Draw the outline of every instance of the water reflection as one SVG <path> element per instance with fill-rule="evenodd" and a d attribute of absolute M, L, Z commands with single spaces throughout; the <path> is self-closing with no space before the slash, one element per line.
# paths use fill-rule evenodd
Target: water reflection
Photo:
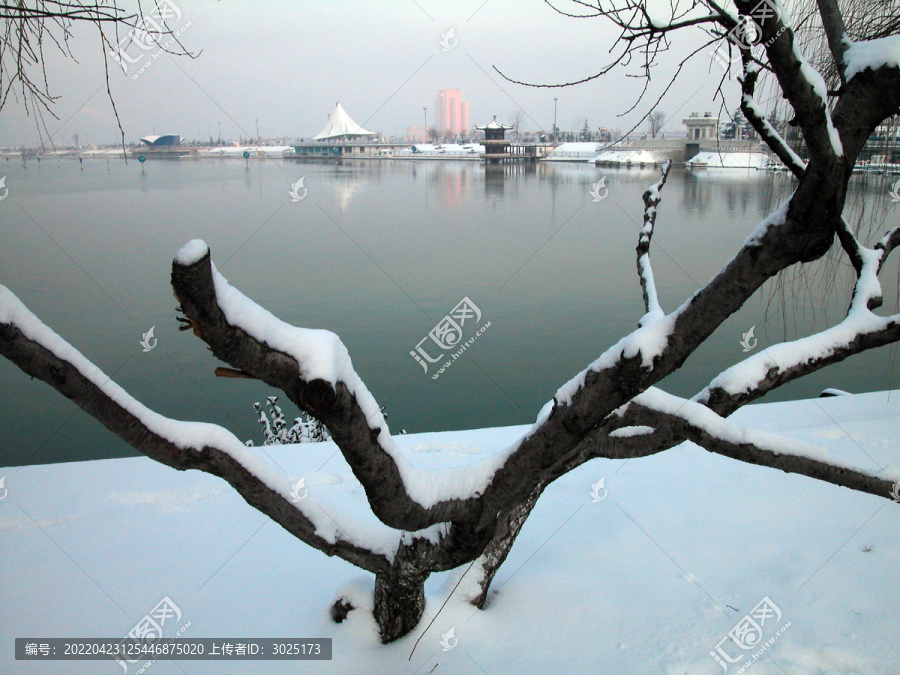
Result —
<path fill-rule="evenodd" d="M 724 207 L 727 212 L 734 214 L 739 213 L 758 212 L 766 209 L 781 195 L 786 196 L 785 187 L 791 179 L 785 175 L 768 172 L 724 169 L 725 170 L 700 170 L 686 171 L 683 176 L 683 201 L 686 212 L 693 213 L 709 210 L 714 204 L 718 207 Z"/>
<path fill-rule="evenodd" d="M 617 169 L 581 164 L 546 163 L 487 166 L 475 161 L 345 160 L 339 164 L 289 161 L 222 161 L 148 162 L 144 176 L 136 162 L 110 162 L 61 163 L 60 171 L 17 172 L 15 188 L 4 202 L 4 238 L 0 253 L 1 280 L 44 320 L 141 400 L 166 415 L 222 423 L 244 439 L 258 436 L 251 405 L 274 392 L 256 381 L 218 381 L 212 374 L 217 363 L 194 336 L 177 332 L 168 277 L 172 256 L 189 238 L 205 238 L 228 280 L 286 322 L 336 331 L 348 346 L 356 369 L 390 414 L 391 424 L 415 431 L 527 423 L 562 384 L 633 327 L 643 312 L 633 253 L 642 219 L 642 193 L 659 175 L 658 169 Z M 675 167 L 663 194 L 653 252 L 662 305 L 671 311 L 724 264 L 749 233 L 790 190 L 791 178 L 772 174 L 687 173 Z M 57 394 L 0 359 L 0 387 L 5 397 L 0 426 L 10 464 L 132 454 L 127 447 Z M 824 325 L 824 308 L 832 321 L 847 308 L 844 287 L 822 300 L 818 285 L 803 307 L 787 285 L 771 306 L 786 311 L 769 311 L 772 291 L 767 288 L 730 320 L 663 386 L 677 394 L 691 395 L 723 367 L 743 357 L 738 340 L 754 324 L 761 345 Z M 464 296 L 476 303 L 493 326 L 443 377 L 433 382 L 408 353 Z M 890 387 L 891 356 L 883 349 L 827 371 L 774 397 L 817 395 L 826 385 L 857 391 Z M 851 186 L 855 199 L 884 215 L 885 227 L 897 225 L 900 211 L 883 205 L 882 182 Z M 153 324 L 160 344 L 149 354 L 141 353 L 138 339 Z M 303 175 L 309 195 L 292 204 L 288 189 Z M 589 190 L 603 176 L 610 196 L 594 203 Z M 896 290 L 886 283 L 886 307 L 896 304 Z"/>

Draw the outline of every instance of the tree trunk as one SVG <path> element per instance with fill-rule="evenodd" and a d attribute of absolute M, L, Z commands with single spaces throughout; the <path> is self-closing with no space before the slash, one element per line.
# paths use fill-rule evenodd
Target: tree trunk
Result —
<path fill-rule="evenodd" d="M 409 570 L 399 571 L 396 567 L 386 572 L 376 574 L 373 614 L 378 625 L 381 642 L 387 644 L 402 637 L 411 631 L 418 623 L 425 608 L 424 583 L 430 573 L 419 570 Z"/>
<path fill-rule="evenodd" d="M 476 563 L 481 569 L 481 579 L 477 582 L 481 590 L 473 597 L 469 598 L 469 602 L 480 609 L 484 607 L 491 584 L 499 568 L 505 561 L 521 529 L 547 484 L 542 481 L 527 497 L 524 501 L 498 519 L 497 528 L 493 537 Z"/>

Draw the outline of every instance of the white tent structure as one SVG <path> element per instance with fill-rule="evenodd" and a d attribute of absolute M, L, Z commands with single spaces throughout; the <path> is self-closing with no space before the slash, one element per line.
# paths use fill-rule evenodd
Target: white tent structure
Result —
<path fill-rule="evenodd" d="M 313 138 L 313 140 L 346 140 L 357 137 L 366 136 L 374 136 L 375 132 L 369 131 L 363 128 L 352 119 L 344 109 L 339 101 L 337 101 L 328 123 L 322 131 Z"/>

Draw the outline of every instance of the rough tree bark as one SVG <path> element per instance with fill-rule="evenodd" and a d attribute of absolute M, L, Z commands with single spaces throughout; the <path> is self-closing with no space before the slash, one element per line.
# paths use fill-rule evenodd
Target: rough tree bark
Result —
<path fill-rule="evenodd" d="M 225 428 L 167 420 L 142 406 L 37 319 L 8 289 L 0 286 L 0 352 L 26 372 L 47 382 L 145 455 L 179 470 L 199 469 L 224 478 L 253 506 L 309 545 L 375 574 L 374 615 L 383 642 L 395 641 L 417 627 L 424 609 L 424 583 L 430 574 L 472 563 L 478 590 L 468 600 L 483 608 L 493 579 L 543 490 L 560 476 L 597 457 L 620 459 L 652 455 L 689 440 L 712 452 L 889 498 L 897 470 L 854 468 L 787 439 L 738 427 L 726 419 L 733 411 L 785 383 L 863 351 L 900 340 L 900 315 L 875 315 L 882 301 L 878 277 L 890 252 L 900 243 L 900 230 L 891 231 L 869 249 L 841 218 L 848 181 L 858 154 L 875 127 L 900 107 L 900 68 L 885 62 L 848 74 L 846 56 L 853 52 L 835 0 L 819 0 L 821 20 L 843 84 L 829 99 L 823 82 L 805 61 L 786 14 L 761 25 L 766 60 L 743 50 L 741 107 L 748 120 L 797 177 L 796 189 L 787 201 L 765 220 L 712 280 L 668 314 L 660 305 L 649 252 L 670 164 L 644 195 L 644 224 L 638 236 L 637 271 L 646 310 L 637 327 L 560 389 L 482 488 L 462 495 L 446 490 L 433 499 L 424 499 L 407 479 L 415 470 L 394 444 L 377 404 L 351 366 L 343 345 L 335 335 L 321 331 L 315 334 L 280 322 L 237 291 L 215 269 L 209 249 L 201 241 L 188 244 L 173 261 L 171 282 L 186 323 L 231 370 L 281 389 L 298 407 L 323 421 L 363 489 L 373 513 L 371 538 L 349 536 L 336 518 L 332 527 L 320 516 L 328 502 L 314 495 L 293 501 L 288 478 L 275 474 Z M 829 250 L 836 236 L 858 277 L 848 314 L 840 323 L 813 336 L 769 347 L 722 373 L 690 400 L 671 396 L 653 386 L 678 367 L 770 278 L 792 265 L 816 260 Z M 738 15 L 711 0 L 691 3 L 691 11 L 671 16 L 666 24 L 650 17 L 643 3 L 626 0 L 611 9 L 596 12 L 621 27 L 625 48 L 613 65 L 638 49 L 654 55 L 671 32 L 698 26 L 719 38 L 750 14 L 757 3 L 737 0 Z M 766 120 L 753 96 L 758 79 L 773 75 L 791 107 L 809 152 L 808 163 L 798 158 Z M 653 430 L 638 437 L 621 432 L 638 424 Z M 805 340 L 814 340 L 819 349 L 804 352 Z"/>

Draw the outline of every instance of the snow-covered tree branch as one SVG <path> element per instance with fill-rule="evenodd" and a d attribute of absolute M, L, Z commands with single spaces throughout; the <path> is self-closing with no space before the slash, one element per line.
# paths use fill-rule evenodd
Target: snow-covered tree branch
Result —
<path fill-rule="evenodd" d="M 313 500 L 294 501 L 290 483 L 221 426 L 168 420 L 140 404 L 35 317 L 5 287 L 0 289 L 0 352 L 26 372 L 47 382 L 145 455 L 174 468 L 204 470 L 228 481 L 246 500 L 304 542 L 376 574 L 374 612 L 384 643 L 400 638 L 417 626 L 424 609 L 424 582 L 431 573 L 471 564 L 473 582 L 466 596 L 481 608 L 492 580 L 546 486 L 592 458 L 622 459 L 649 456 L 688 440 L 738 460 L 790 471 L 887 498 L 897 470 L 859 466 L 782 438 L 739 427 L 725 419 L 739 407 L 792 380 L 867 349 L 900 341 L 900 315 L 876 315 L 882 296 L 878 275 L 900 236 L 895 229 L 867 249 L 843 221 L 848 180 L 863 144 L 876 126 L 900 107 L 900 37 L 893 35 L 872 40 L 847 38 L 836 1 L 820 0 L 819 9 L 829 46 L 846 84 L 833 95 L 801 49 L 786 9 L 774 0 L 778 12 L 760 27 L 768 67 L 792 109 L 810 156 L 805 164 L 768 122 L 754 96 L 761 70 L 757 59 L 744 55 L 741 109 L 798 180 L 792 194 L 754 229 L 722 269 L 668 314 L 662 309 L 649 253 L 670 164 L 644 195 L 643 226 L 638 234 L 637 265 L 645 312 L 636 329 L 620 339 L 557 391 L 521 439 L 465 466 L 424 470 L 394 442 L 378 404 L 354 368 L 346 347 L 334 332 L 288 325 L 242 294 L 217 271 L 206 243 L 194 239 L 177 252 L 170 279 L 186 323 L 229 368 L 221 372 L 256 378 L 280 390 L 299 407 L 323 422 L 364 490 L 373 517 L 362 523 L 341 515 L 340 506 Z M 700 349 L 706 340 L 772 278 L 789 267 L 815 261 L 831 249 L 837 237 L 858 274 L 849 310 L 842 322 L 817 334 L 774 345 L 723 371 L 691 400 L 675 398 L 654 387 Z M 594 17 L 611 21 L 621 32 L 612 66 L 639 57 L 642 75 L 649 77 L 658 56 L 677 32 L 701 30 L 718 37 L 748 19 L 758 1 L 735 0 L 736 11 L 712 1 L 673 3 L 664 17 L 650 3 L 627 0 L 605 10 L 579 1 Z"/>
<path fill-rule="evenodd" d="M 745 117 L 768 146 L 785 165 L 796 177 L 800 177 L 806 169 L 806 164 L 787 143 L 766 118 L 754 96 L 756 84 L 761 71 L 759 64 L 752 60 L 748 52 L 743 52 L 742 56 L 744 65 L 744 74 L 741 80 L 742 89 L 741 110 Z"/>
<path fill-rule="evenodd" d="M 178 470 L 198 469 L 226 479 L 251 504 L 301 540 L 331 555 L 337 555 L 362 568 L 374 572 L 388 568 L 393 551 L 383 544 L 391 539 L 385 526 L 372 528 L 371 542 L 364 542 L 358 531 L 355 539 L 316 509 L 315 500 L 292 502 L 290 481 L 263 461 L 229 431 L 219 425 L 173 420 L 150 410 L 131 396 L 79 352 L 34 316 L 7 287 L 0 286 L 0 352 L 27 373 L 48 383 L 146 456 Z M 398 533 L 393 536 L 395 547 L 400 538 Z"/>
<path fill-rule="evenodd" d="M 672 165 L 671 159 L 663 165 L 661 179 L 644 193 L 643 198 L 645 204 L 644 217 L 644 222 L 639 238 L 637 249 L 637 267 L 643 294 L 646 314 L 639 322 L 639 327 L 663 318 L 664 313 L 659 304 L 657 289 L 650 260 L 649 250 L 657 215 L 657 208 L 661 200 L 660 192 L 665 183 Z"/>
<path fill-rule="evenodd" d="M 827 450 L 770 433 L 744 428 L 731 423 L 702 404 L 668 394 L 656 388 L 651 388 L 636 397 L 628 407 L 634 406 L 631 419 L 648 424 L 661 425 L 707 450 L 742 461 L 804 475 L 848 488 L 865 492 L 884 498 L 890 498 L 893 484 L 900 479 L 900 465 L 887 469 L 869 464 L 864 466 L 830 455 Z"/>

